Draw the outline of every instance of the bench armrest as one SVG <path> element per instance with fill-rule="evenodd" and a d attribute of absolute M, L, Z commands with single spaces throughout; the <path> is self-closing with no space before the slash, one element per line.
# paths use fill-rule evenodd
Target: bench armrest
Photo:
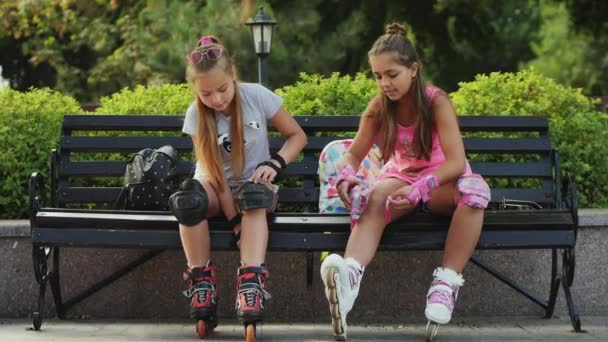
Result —
<path fill-rule="evenodd" d="M 28 193 L 29 197 L 29 213 L 30 223 L 31 227 L 35 227 L 36 214 L 40 208 L 44 207 L 47 203 L 46 196 L 46 191 L 44 181 L 44 176 L 38 172 L 33 172 L 30 177 Z"/>
<path fill-rule="evenodd" d="M 575 225 L 575 229 L 577 228 L 579 223 L 578 216 L 578 203 L 576 182 L 574 178 L 571 174 L 568 173 L 564 175 L 562 183 L 562 205 L 566 208 L 570 209 L 573 216 L 573 220 Z"/>

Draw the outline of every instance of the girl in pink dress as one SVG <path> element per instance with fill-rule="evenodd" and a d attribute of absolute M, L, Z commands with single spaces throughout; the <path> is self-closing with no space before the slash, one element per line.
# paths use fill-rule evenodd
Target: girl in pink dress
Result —
<path fill-rule="evenodd" d="M 321 274 L 330 306 L 335 339 L 343 341 L 346 337 L 346 317 L 354 304 L 365 268 L 372 260 L 387 224 L 413 212 L 419 207 L 434 213 L 453 215 L 446 240 L 442 265 L 434 270 L 432 283 L 428 292 L 425 313 L 432 327 L 431 339 L 438 324 L 447 324 L 450 320 L 459 289 L 464 283 L 462 272 L 477 244 L 483 223 L 484 211 L 490 200 L 490 189 L 481 176 L 473 173 L 467 161 L 455 111 L 447 94 L 439 88 L 424 83 L 421 76 L 421 61 L 401 25 L 391 24 L 384 35 L 378 38 L 369 52 L 369 62 L 379 88 L 379 95 L 371 101 L 361 118 L 358 133 L 339 164 L 337 177 L 327 183 L 335 185 L 337 194 L 351 213 L 352 231 L 343 257 L 336 254 L 329 255 L 321 265 Z M 364 182 L 357 175 L 360 165 L 374 144 L 380 148 L 384 164 L 373 183 Z"/>

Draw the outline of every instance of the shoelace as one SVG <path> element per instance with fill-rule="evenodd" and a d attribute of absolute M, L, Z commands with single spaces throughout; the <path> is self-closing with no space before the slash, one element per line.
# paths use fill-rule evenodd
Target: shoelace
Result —
<path fill-rule="evenodd" d="M 428 298 L 430 303 L 435 304 L 441 304 L 445 306 L 450 310 L 453 310 L 454 306 L 454 299 L 453 294 L 445 289 L 439 288 L 445 286 L 449 286 L 441 283 L 433 286 L 429 292 Z"/>
<path fill-rule="evenodd" d="M 249 287 L 244 289 L 240 289 L 238 292 L 239 298 L 242 293 L 245 297 L 245 301 L 247 306 L 251 307 L 255 305 L 255 301 L 258 295 L 264 300 L 267 300 L 271 298 L 270 293 L 263 288 L 260 284 L 254 283 L 250 283 L 247 285 L 255 287 Z"/>
<path fill-rule="evenodd" d="M 214 295 L 216 294 L 215 285 L 212 281 L 208 280 L 203 280 L 197 283 L 196 283 L 189 289 L 182 292 L 184 296 L 190 298 L 196 293 L 198 297 L 199 302 L 203 302 L 206 300 L 207 296 L 210 292 Z"/>

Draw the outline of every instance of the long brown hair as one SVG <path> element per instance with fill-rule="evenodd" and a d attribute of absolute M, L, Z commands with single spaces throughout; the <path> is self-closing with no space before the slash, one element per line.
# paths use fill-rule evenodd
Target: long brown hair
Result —
<path fill-rule="evenodd" d="M 368 52 L 368 57 L 375 56 L 386 53 L 395 53 L 397 62 L 402 65 L 411 68 L 414 63 L 418 63 L 418 71 L 409 90 L 412 101 L 411 105 L 414 113 L 418 113 L 415 120 L 415 131 L 413 145 L 413 151 L 418 159 L 422 157 L 429 161 L 432 148 L 432 138 L 433 114 L 425 94 L 425 83 L 421 74 L 422 63 L 416 51 L 407 36 L 406 29 L 401 24 L 394 23 L 387 26 L 385 34 L 379 37 Z M 374 115 L 380 127 L 380 133 L 384 140 L 382 144 L 382 157 L 384 161 L 388 161 L 395 151 L 397 102 L 391 100 L 379 90 L 379 96 L 374 100 L 379 102 L 378 111 L 369 115 Z"/>
<path fill-rule="evenodd" d="M 216 67 L 222 67 L 225 72 L 233 75 L 235 80 L 234 89 L 235 94 L 233 99 L 235 111 L 230 119 L 230 132 L 232 163 L 235 178 L 240 178 L 244 167 L 244 155 L 243 118 L 240 94 L 235 65 L 227 50 L 217 37 L 208 36 L 200 40 L 195 50 L 206 51 L 214 47 L 222 49 L 221 55 L 218 59 L 206 58 L 201 58 L 201 62 L 195 63 L 189 57 L 186 72 L 187 80 L 193 84 L 197 76 Z M 197 106 L 198 124 L 195 137 L 195 156 L 197 161 L 206 172 L 209 177 L 208 181 L 219 194 L 223 189 L 222 185 L 225 180 L 223 165 L 218 143 L 218 131 L 216 119 L 213 110 L 205 105 L 200 99 L 195 89 L 194 92 L 195 99 Z"/>

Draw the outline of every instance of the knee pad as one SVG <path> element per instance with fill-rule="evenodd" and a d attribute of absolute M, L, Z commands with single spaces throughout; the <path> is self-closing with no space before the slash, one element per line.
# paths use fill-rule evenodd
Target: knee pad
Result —
<path fill-rule="evenodd" d="M 491 199 L 491 190 L 487 184 L 480 175 L 475 174 L 468 176 L 464 176 L 459 179 L 457 183 L 457 187 L 461 197 L 457 205 L 459 207 L 465 205 L 475 208 L 486 208 Z"/>
<path fill-rule="evenodd" d="M 248 182 L 235 189 L 234 198 L 240 211 L 245 211 L 251 209 L 265 208 L 271 211 L 275 209 L 276 205 L 277 196 L 275 192 L 265 185 Z"/>
<path fill-rule="evenodd" d="M 209 205 L 207 192 L 200 183 L 199 181 L 192 179 L 188 179 L 180 185 L 179 191 L 170 196 L 169 201 L 169 206 L 171 211 L 175 216 L 180 224 L 187 226 L 193 226 L 203 221 L 206 217 Z"/>

